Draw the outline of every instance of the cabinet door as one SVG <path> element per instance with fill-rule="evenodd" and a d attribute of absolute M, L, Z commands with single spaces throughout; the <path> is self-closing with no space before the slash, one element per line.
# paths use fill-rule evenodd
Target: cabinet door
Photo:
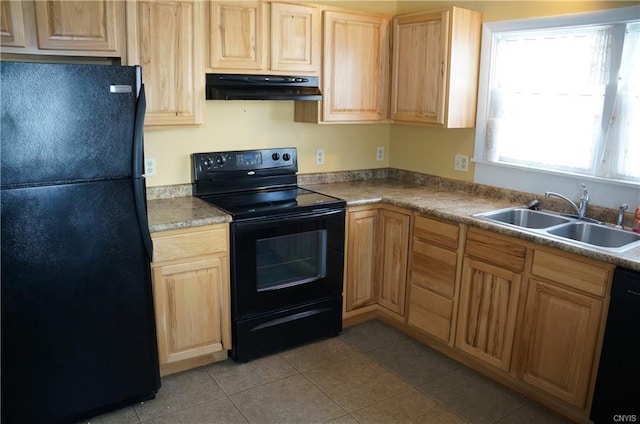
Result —
<path fill-rule="evenodd" d="M 271 69 L 278 71 L 290 71 L 308 74 L 317 74 L 319 70 L 321 39 L 321 18 L 320 13 L 316 7 L 281 3 L 271 3 Z"/>
<path fill-rule="evenodd" d="M 380 121 L 386 118 L 388 62 L 388 21 L 382 17 L 325 11 L 324 16 L 323 97 L 323 121 Z"/>
<path fill-rule="evenodd" d="M 141 64 L 147 99 L 147 109 L 145 117 L 145 126 L 173 126 L 202 124 L 205 98 L 205 75 L 202 61 L 203 37 L 203 3 L 199 1 L 139 1 L 128 3 L 128 17 L 132 24 L 128 27 L 129 37 L 128 51 L 130 64 Z"/>
<path fill-rule="evenodd" d="M 511 271 L 466 257 L 464 257 L 459 310 L 455 346 L 463 351 L 487 363 L 504 370 L 509 370 L 513 345 L 518 301 L 520 292 L 521 276 Z"/>
<path fill-rule="evenodd" d="M 601 316 L 603 304 L 601 300 L 536 280 L 530 280 L 524 316 L 525 326 L 523 340 L 525 350 L 522 364 L 521 377 L 524 381 L 580 408 L 584 408 L 586 405 Z"/>
<path fill-rule="evenodd" d="M 448 70 L 448 47 L 449 11 L 403 16 L 394 19 L 393 28 L 393 66 L 391 119 L 439 124 L 444 124 L 445 111 L 446 77 Z"/>
<path fill-rule="evenodd" d="M 0 4 L 0 34 L 1 45 L 4 47 L 15 47 L 22 48 L 26 46 L 26 34 L 24 16 L 21 2 L 17 1 L 13 1 L 3 0 Z"/>
<path fill-rule="evenodd" d="M 229 297 L 228 260 L 226 255 L 198 260 L 188 261 L 153 268 L 153 284 L 160 364 L 166 364 L 231 349 Z"/>
<path fill-rule="evenodd" d="M 266 6 L 261 2 L 246 1 L 242 2 L 211 2 L 210 7 L 210 51 L 209 68 L 233 70 L 260 70 L 268 67 L 268 55 L 266 39 L 267 35 L 266 12 Z"/>
<path fill-rule="evenodd" d="M 399 16 L 394 19 L 393 32 L 394 43 L 392 73 L 391 118 L 397 121 L 414 122 L 449 128 L 464 128 L 473 127 L 475 123 L 482 16 L 480 12 L 452 6 L 449 10 L 443 12 L 419 13 Z"/>
<path fill-rule="evenodd" d="M 380 280 L 378 292 L 378 304 L 404 317 L 407 273 L 410 216 L 398 212 L 382 209 L 379 214 L 380 220 L 380 247 L 382 251 L 379 263 L 380 267 Z"/>
<path fill-rule="evenodd" d="M 367 305 L 374 304 L 376 300 L 376 292 L 377 280 L 376 267 L 378 244 L 378 222 L 379 218 L 378 209 L 348 212 L 347 232 L 345 295 L 345 308 L 347 312 Z"/>
<path fill-rule="evenodd" d="M 66 1 L 34 1 L 35 7 L 38 47 L 40 49 L 103 51 L 117 52 L 120 41 L 116 38 L 120 35 L 119 25 L 124 25 L 118 19 L 116 8 L 120 2 L 106 0 L 92 1 Z"/>

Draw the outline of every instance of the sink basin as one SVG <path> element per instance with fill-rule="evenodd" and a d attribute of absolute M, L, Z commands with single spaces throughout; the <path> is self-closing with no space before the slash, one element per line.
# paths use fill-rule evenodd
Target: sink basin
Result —
<path fill-rule="evenodd" d="M 627 249 L 633 247 L 636 243 L 640 246 L 640 234 L 638 234 L 601 225 L 581 222 L 573 222 L 568 224 L 558 226 L 547 230 L 547 233 L 599 247 L 616 249 L 621 248 Z"/>
<path fill-rule="evenodd" d="M 573 220 L 550 213 L 522 208 L 509 208 L 500 210 L 477 214 L 472 216 L 482 218 L 503 223 L 531 229 L 540 229 L 554 226 L 565 223 L 571 222 Z"/>

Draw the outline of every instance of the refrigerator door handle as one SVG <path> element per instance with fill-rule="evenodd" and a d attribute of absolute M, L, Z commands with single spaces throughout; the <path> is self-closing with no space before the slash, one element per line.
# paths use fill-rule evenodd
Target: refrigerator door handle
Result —
<path fill-rule="evenodd" d="M 133 162 L 132 172 L 133 178 L 139 178 L 143 176 L 144 170 L 144 151 L 143 128 L 146 109 L 146 100 L 144 86 L 142 84 L 139 94 L 138 100 L 136 106 L 134 127 L 133 140 L 133 147 L 132 158 Z"/>
<path fill-rule="evenodd" d="M 143 173 L 144 163 L 144 150 L 143 133 L 144 117 L 146 109 L 146 100 L 145 96 L 144 85 L 142 85 L 140 91 L 136 109 L 134 128 L 133 153 L 132 158 L 133 162 L 132 166 L 134 186 L 134 192 L 136 211 L 141 234 L 150 260 L 153 260 L 153 245 L 149 231 L 146 201 L 146 186 Z"/>

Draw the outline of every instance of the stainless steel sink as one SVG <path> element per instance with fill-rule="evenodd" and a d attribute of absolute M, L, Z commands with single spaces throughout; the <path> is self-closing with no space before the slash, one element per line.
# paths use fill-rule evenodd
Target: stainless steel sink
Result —
<path fill-rule="evenodd" d="M 536 229 L 542 229 L 565 223 L 571 222 L 573 220 L 558 215 L 542 211 L 531 210 L 524 208 L 510 208 L 473 215 L 474 217 L 486 219 L 525 228 Z"/>
<path fill-rule="evenodd" d="M 513 227 L 517 227 L 522 231 L 558 239 L 577 246 L 588 246 L 612 252 L 619 253 L 633 248 L 640 247 L 640 234 L 607 226 L 602 223 L 587 222 L 548 211 L 531 210 L 524 207 L 511 207 L 472 215 L 474 217 Z"/>
<path fill-rule="evenodd" d="M 620 248 L 632 248 L 631 244 L 638 243 L 640 246 L 640 234 L 638 234 L 601 225 L 581 222 L 574 222 L 548 229 L 547 233 L 595 246 L 615 249 Z"/>

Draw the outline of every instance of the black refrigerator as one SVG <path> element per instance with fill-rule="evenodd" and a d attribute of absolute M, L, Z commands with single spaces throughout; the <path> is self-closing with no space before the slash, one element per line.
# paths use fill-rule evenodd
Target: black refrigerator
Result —
<path fill-rule="evenodd" d="M 0 63 L 1 255 L 1 411 L 3 423 L 54 423 L 71 422 L 154 396 L 160 386 L 150 270 L 151 244 L 147 221 L 143 161 L 143 125 L 145 102 L 140 67 L 4 62 Z"/>

